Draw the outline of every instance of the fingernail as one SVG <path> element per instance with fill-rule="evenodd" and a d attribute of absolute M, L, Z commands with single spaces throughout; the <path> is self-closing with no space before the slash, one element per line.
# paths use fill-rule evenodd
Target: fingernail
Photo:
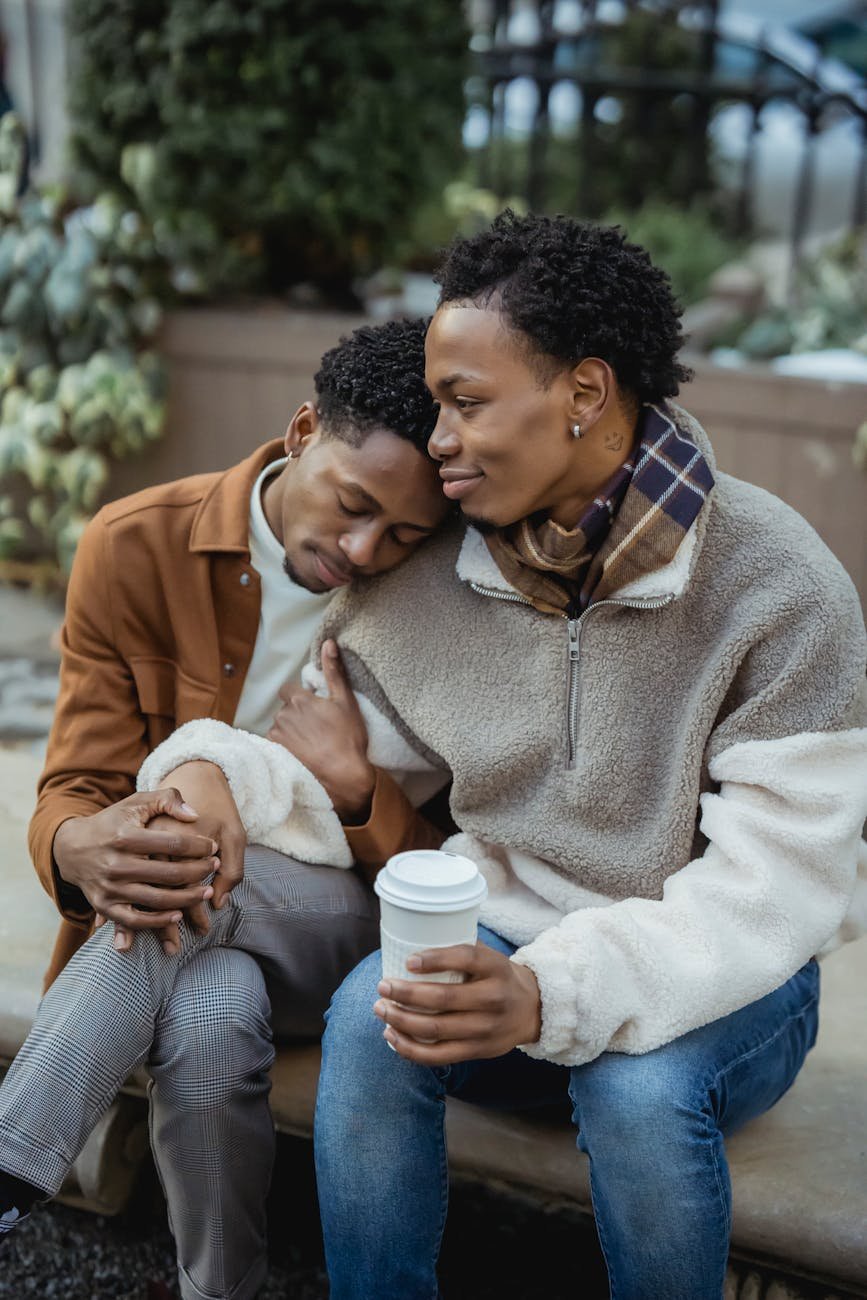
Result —
<path fill-rule="evenodd" d="M 211 843 L 211 854 L 214 855 L 218 854 L 219 848 L 217 842 L 212 840 Z"/>
<path fill-rule="evenodd" d="M 198 816 L 198 814 L 196 810 L 186 802 L 182 802 L 180 805 L 180 810 L 187 814 Z"/>
<path fill-rule="evenodd" d="M 171 956 L 176 955 L 178 951 L 177 947 L 172 943 L 167 941 L 163 943 L 163 948 L 166 955 Z"/>
<path fill-rule="evenodd" d="M 113 946 L 116 951 L 123 951 L 126 946 L 126 938 L 121 934 L 115 933 L 113 937 Z"/>
<path fill-rule="evenodd" d="M 408 971 L 417 971 L 422 969 L 422 960 L 420 956 L 412 955 L 407 958 L 405 964 Z"/>
<path fill-rule="evenodd" d="M 391 1026 L 387 1026 L 383 1032 L 383 1036 L 388 1043 L 393 1046 L 398 1040 L 397 1035 Z"/>
<path fill-rule="evenodd" d="M 386 1003 L 382 1000 L 377 1000 L 373 1006 L 373 1010 L 376 1015 L 383 1019 L 386 1019 Z"/>
<path fill-rule="evenodd" d="M 203 891 L 203 895 L 202 896 L 204 900 L 210 899 L 213 895 L 214 891 L 211 886 L 207 886 Z"/>
<path fill-rule="evenodd" d="M 172 915 L 171 920 L 174 923 L 180 923 L 183 918 L 181 913 L 177 913 Z"/>
<path fill-rule="evenodd" d="M 390 981 L 384 979 L 377 985 L 377 992 L 385 997 L 390 997 L 392 994 L 392 986 Z"/>
<path fill-rule="evenodd" d="M 332 641 L 327 641 L 324 645 L 325 652 L 331 657 L 336 657 L 337 649 L 336 644 Z"/>
<path fill-rule="evenodd" d="M 212 869 L 216 871 L 220 868 L 221 864 L 219 857 L 212 858 Z"/>

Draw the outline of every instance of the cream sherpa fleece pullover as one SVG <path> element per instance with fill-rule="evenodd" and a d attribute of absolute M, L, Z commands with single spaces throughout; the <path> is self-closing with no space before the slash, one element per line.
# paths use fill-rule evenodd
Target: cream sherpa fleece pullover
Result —
<path fill-rule="evenodd" d="M 520 946 L 512 959 L 533 969 L 542 994 L 542 1035 L 524 1051 L 567 1065 L 582 1064 L 608 1049 L 640 1054 L 760 998 L 790 977 L 809 957 L 860 931 L 865 899 L 856 887 L 867 801 L 867 707 L 864 624 L 855 590 L 840 565 L 801 517 L 770 494 L 715 471 L 716 486 L 670 565 L 648 572 L 575 620 L 540 614 L 503 581 L 479 535 L 448 529 L 396 570 L 335 598 L 319 635 L 336 637 L 368 722 L 371 760 L 399 777 L 410 766 L 425 795 L 452 776 L 451 812 L 462 832 L 446 845 L 476 857 L 489 883 L 481 920 Z M 659 410 L 712 461 L 706 436 L 686 413 L 671 404 Z M 569 756 L 570 719 L 577 743 Z M 317 669 L 307 679 L 322 687 Z"/>

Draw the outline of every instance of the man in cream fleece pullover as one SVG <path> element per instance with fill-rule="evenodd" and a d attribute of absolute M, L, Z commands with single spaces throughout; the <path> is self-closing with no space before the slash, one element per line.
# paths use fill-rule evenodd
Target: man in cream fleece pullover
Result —
<path fill-rule="evenodd" d="M 407 962 L 416 980 L 382 982 L 378 953 L 364 960 L 337 991 L 328 1015 L 316 1116 L 317 1175 L 332 1300 L 423 1300 L 437 1293 L 436 1264 L 446 1209 L 443 1094 L 513 1106 L 570 1099 L 579 1148 L 588 1153 L 598 1233 L 617 1300 L 721 1300 L 732 1209 L 723 1136 L 772 1106 L 794 1080 L 817 1033 L 818 955 L 859 926 L 858 862 L 867 803 L 864 621 L 851 581 L 805 521 L 773 496 L 719 472 L 706 434 L 672 399 L 688 375 L 676 359 L 682 336 L 667 278 L 617 230 L 506 212 L 486 231 L 451 248 L 440 271 L 441 296 L 426 342 L 426 380 L 441 409 L 428 449 L 440 462 L 444 489 L 473 528 L 452 527 L 382 583 L 337 597 L 321 632 L 336 637 L 368 725 L 372 761 L 452 780 L 451 813 L 461 833 L 444 845 L 477 858 L 489 882 L 478 945 L 421 953 Z M 424 981 L 442 969 L 464 972 L 462 984 Z"/>

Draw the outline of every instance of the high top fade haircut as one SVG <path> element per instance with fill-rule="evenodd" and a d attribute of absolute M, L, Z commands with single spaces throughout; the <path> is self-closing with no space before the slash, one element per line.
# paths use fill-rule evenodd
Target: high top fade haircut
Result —
<path fill-rule="evenodd" d="M 436 423 L 436 407 L 424 381 L 424 344 L 429 318 L 396 319 L 379 325 L 360 327 L 324 354 L 314 380 L 319 412 L 325 434 L 339 438 L 354 447 L 360 446 L 371 432 L 384 429 L 411 442 L 420 452 L 427 455 L 427 443 Z"/>
<path fill-rule="evenodd" d="M 674 298 L 668 274 L 653 264 L 646 250 L 627 241 L 621 228 L 583 222 L 567 216 L 517 215 L 507 208 L 480 234 L 455 241 L 446 252 L 435 279 L 440 286 L 439 305 L 463 301 L 500 310 L 506 324 L 529 342 L 529 361 L 542 386 L 547 386 L 558 371 L 587 357 L 598 357 L 610 365 L 621 388 L 641 404 L 675 396 L 693 373 L 675 360 L 683 341 L 680 323 L 681 308 Z"/>

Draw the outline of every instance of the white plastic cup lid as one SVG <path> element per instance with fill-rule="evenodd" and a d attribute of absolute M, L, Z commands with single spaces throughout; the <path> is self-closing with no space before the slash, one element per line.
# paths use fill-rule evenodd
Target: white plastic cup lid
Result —
<path fill-rule="evenodd" d="M 413 911 L 435 912 L 460 910 L 480 903 L 487 893 L 487 883 L 472 859 L 442 850 L 410 850 L 390 857 L 374 881 L 375 893 L 394 905 Z"/>

